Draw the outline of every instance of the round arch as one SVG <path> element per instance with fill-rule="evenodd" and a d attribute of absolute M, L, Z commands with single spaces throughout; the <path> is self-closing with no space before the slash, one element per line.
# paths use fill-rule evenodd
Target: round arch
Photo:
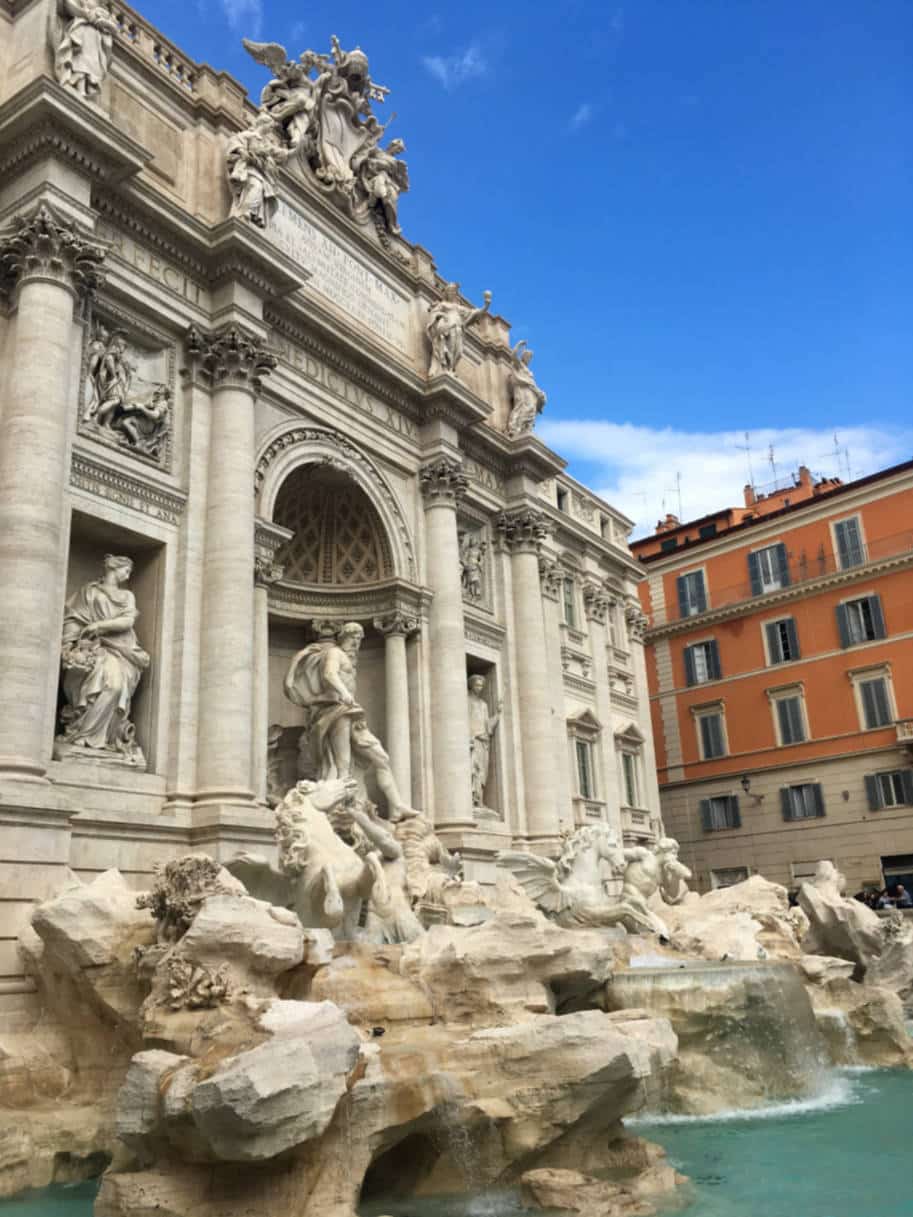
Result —
<path fill-rule="evenodd" d="M 255 469 L 255 485 L 257 516 L 273 523 L 278 495 L 287 478 L 302 466 L 324 466 L 345 475 L 364 493 L 377 515 L 386 535 L 395 577 L 417 582 L 417 566 L 413 541 L 405 516 L 394 492 L 377 466 L 347 437 L 334 429 L 283 422 L 267 436 L 261 448 Z"/>

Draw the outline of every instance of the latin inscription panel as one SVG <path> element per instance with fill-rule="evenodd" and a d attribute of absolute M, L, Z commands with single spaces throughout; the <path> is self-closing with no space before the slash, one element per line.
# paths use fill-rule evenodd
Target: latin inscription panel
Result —
<path fill-rule="evenodd" d="M 409 303 L 407 297 L 396 290 L 285 201 L 280 201 L 267 234 L 284 253 L 311 274 L 306 286 L 327 298 L 332 304 L 402 352 L 408 353 L 408 333 Z"/>

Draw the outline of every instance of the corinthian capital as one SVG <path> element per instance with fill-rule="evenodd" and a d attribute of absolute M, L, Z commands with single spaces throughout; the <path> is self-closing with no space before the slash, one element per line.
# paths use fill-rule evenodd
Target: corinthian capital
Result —
<path fill-rule="evenodd" d="M 540 581 L 543 594 L 550 599 L 557 601 L 559 600 L 564 573 L 560 563 L 552 559 L 540 557 L 539 561 Z"/>
<path fill-rule="evenodd" d="M 640 642 L 644 641 L 646 631 L 649 626 L 649 619 L 637 603 L 629 603 L 624 611 L 630 637 L 634 640 Z"/>
<path fill-rule="evenodd" d="M 530 551 L 538 554 L 542 544 L 548 537 L 551 531 L 548 519 L 545 513 L 532 508 L 524 507 L 511 512 L 504 512 L 497 518 L 497 526 L 506 545 L 515 552 Z"/>
<path fill-rule="evenodd" d="M 233 387 L 247 389 L 256 394 L 260 391 L 263 378 L 277 366 L 277 359 L 259 337 L 247 332 L 235 324 L 208 335 L 191 326 L 186 336 L 186 348 L 189 357 L 195 361 L 214 387 Z"/>
<path fill-rule="evenodd" d="M 420 484 L 422 492 L 430 504 L 437 503 L 448 503 L 453 504 L 466 492 L 468 480 L 462 470 L 462 463 L 455 458 L 442 456 L 422 468 L 420 472 Z"/>
<path fill-rule="evenodd" d="M 274 563 L 269 558 L 257 556 L 254 563 L 254 581 L 255 587 L 268 588 L 281 580 L 284 576 L 285 570 L 284 566 Z"/>
<path fill-rule="evenodd" d="M 375 628 L 385 637 L 395 635 L 400 635 L 407 638 L 418 631 L 420 627 L 419 618 L 403 612 L 395 611 L 374 619 Z"/>
<path fill-rule="evenodd" d="M 20 216 L 0 235 L 0 290 L 9 295 L 19 286 L 31 279 L 43 279 L 60 283 L 81 297 L 92 296 L 103 282 L 102 264 L 107 252 L 106 245 L 92 241 L 77 229 L 72 221 L 59 218 L 43 203 L 30 217 Z"/>
<path fill-rule="evenodd" d="M 605 590 L 600 584 L 593 582 L 585 582 L 583 586 L 583 593 L 584 607 L 586 618 L 599 624 L 603 624 L 605 622 L 609 605 L 609 597 Z"/>

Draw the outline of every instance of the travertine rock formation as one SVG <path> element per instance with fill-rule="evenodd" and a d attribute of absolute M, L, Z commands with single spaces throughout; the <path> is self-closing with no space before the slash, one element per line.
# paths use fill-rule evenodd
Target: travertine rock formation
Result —
<path fill-rule="evenodd" d="M 666 920 L 676 947 L 685 954 L 716 961 L 725 959 L 747 961 L 762 959 L 798 959 L 802 953 L 802 942 L 808 923 L 802 911 L 789 908 L 787 889 L 756 875 L 741 883 L 699 895 L 690 891 L 681 904 L 671 907 L 662 905 L 662 915 Z"/>

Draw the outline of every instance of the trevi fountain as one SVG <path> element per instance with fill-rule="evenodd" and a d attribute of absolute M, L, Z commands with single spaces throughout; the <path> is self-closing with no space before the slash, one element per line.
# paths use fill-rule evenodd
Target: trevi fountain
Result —
<path fill-rule="evenodd" d="M 544 1212 L 599 1217 L 677 1212 L 714 1217 L 896 1217 L 913 1211 L 904 1128 L 910 1126 L 913 923 L 848 900 L 840 873 L 823 861 L 791 907 L 786 890 L 759 876 L 701 896 L 660 817 L 629 521 L 574 480 L 534 432 L 547 398 L 489 291 L 473 305 L 402 232 L 398 204 L 409 187 L 403 139 L 387 140 L 375 111 L 386 99 L 361 48 L 289 53 L 277 43 L 244 41 L 266 81 L 257 106 L 229 76 L 193 62 L 126 4 L 85 0 L 0 0 L 0 576 L 0 833 L 4 839 L 0 1006 L 0 1214 L 118 1217 L 430 1217 Z"/>

